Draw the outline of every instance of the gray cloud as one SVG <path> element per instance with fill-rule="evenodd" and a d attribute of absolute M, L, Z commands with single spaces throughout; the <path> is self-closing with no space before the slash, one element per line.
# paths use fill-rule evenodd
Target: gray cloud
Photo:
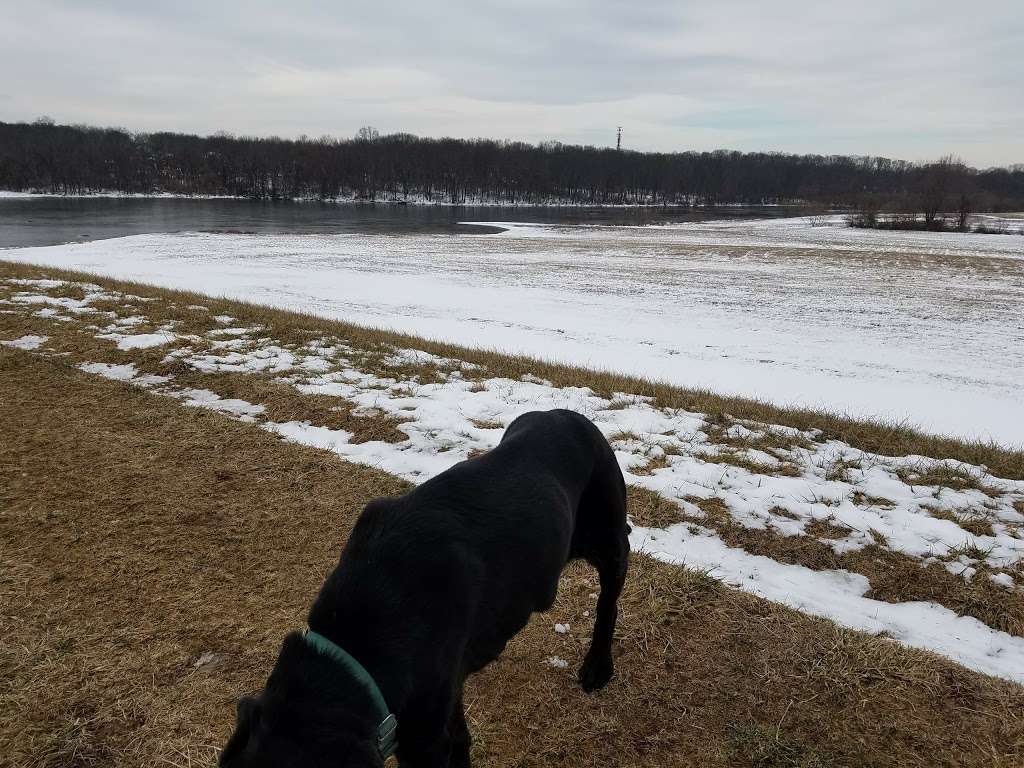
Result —
<path fill-rule="evenodd" d="M 402 0 L 385 3 L 195 1 L 147 4 L 120 0 L 81 2 L 0 0 L 0 66 L 6 74 L 0 119 L 19 120 L 46 113 L 61 121 L 121 125 L 137 130 L 226 131 L 258 135 L 351 134 L 361 125 L 428 135 L 481 136 L 605 144 L 614 141 L 614 126 L 625 125 L 626 145 L 640 149 L 736 148 L 829 153 L 881 154 L 919 160 L 956 152 L 977 165 L 1024 162 L 1020 125 L 1024 125 L 1024 18 L 1017 0 L 980 0 L 968 6 L 946 0 L 866 0 L 860 5 L 802 1 L 727 0 L 717 3 L 518 0 L 432 4 Z"/>

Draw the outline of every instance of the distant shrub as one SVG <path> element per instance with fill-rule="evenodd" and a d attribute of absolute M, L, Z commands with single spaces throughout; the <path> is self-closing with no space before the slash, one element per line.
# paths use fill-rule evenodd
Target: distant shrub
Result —
<path fill-rule="evenodd" d="M 991 222 L 979 223 L 975 224 L 972 230 L 974 233 L 985 234 L 1020 235 L 1024 235 L 1024 226 L 1015 229 L 1006 221 L 995 221 Z"/>

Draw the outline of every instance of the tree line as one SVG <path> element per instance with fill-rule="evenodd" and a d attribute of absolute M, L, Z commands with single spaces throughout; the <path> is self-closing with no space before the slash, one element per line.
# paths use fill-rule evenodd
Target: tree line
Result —
<path fill-rule="evenodd" d="M 0 189 L 76 194 L 101 191 L 236 196 L 259 199 L 354 199 L 388 201 L 418 199 L 451 203 L 530 203 L 691 205 L 770 204 L 804 201 L 825 206 L 864 207 L 919 211 L 936 203 L 936 189 L 941 186 L 939 209 L 968 197 L 973 210 L 1024 209 L 1024 166 L 978 170 L 951 159 L 922 164 L 884 158 L 726 151 L 642 152 L 547 142 L 539 144 L 481 139 L 424 138 L 402 133 L 381 136 L 368 127 L 352 138 L 256 138 L 221 133 L 206 137 L 168 132 L 132 133 L 122 129 L 59 125 L 46 118 L 30 123 L 0 123 Z"/>

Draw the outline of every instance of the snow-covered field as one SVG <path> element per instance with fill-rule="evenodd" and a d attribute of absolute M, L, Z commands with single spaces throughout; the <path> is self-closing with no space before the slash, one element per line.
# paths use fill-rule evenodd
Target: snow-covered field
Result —
<path fill-rule="evenodd" d="M 403 440 L 355 442 L 352 433 L 299 421 L 277 422 L 266 419 L 263 405 L 176 383 L 175 377 L 142 372 L 132 363 L 77 361 L 81 371 L 131 383 L 190 406 L 215 410 L 282 436 L 420 482 L 477 452 L 493 448 L 510 422 L 524 411 L 560 407 L 575 409 L 591 418 L 611 441 L 628 481 L 675 503 L 688 521 L 656 527 L 634 526 L 632 547 L 669 562 L 705 569 L 732 586 L 872 634 L 883 633 L 901 643 L 938 652 L 976 670 L 1024 683 L 1024 639 L 932 602 L 890 602 L 866 596 L 871 585 L 865 574 L 841 569 L 818 569 L 764 557 L 727 544 L 703 501 L 714 500 L 736 526 L 780 536 L 813 539 L 840 554 L 872 547 L 959 575 L 966 589 L 974 579 L 1011 594 L 1024 588 L 1024 482 L 993 477 L 984 468 L 917 456 L 891 457 L 871 454 L 811 432 L 755 422 L 732 423 L 728 436 L 737 440 L 773 439 L 777 449 L 735 449 L 715 436 L 707 415 L 658 405 L 627 391 L 606 399 L 585 387 L 560 387 L 530 375 L 515 379 L 492 376 L 480 366 L 411 349 L 392 347 L 372 353 L 329 335 L 301 345 L 281 342 L 262 328 L 222 314 L 209 319 L 210 330 L 202 334 L 180 330 L 176 321 L 162 321 L 156 332 L 143 330 L 152 299 L 110 292 L 89 283 L 73 286 L 83 298 L 67 296 L 64 282 L 48 280 L 0 280 L 1 311 L 48 323 L 48 334 L 85 330 L 127 355 L 147 347 L 198 372 L 269 375 L 305 394 L 326 395 L 354 405 L 360 416 L 396 419 Z M 51 338 L 38 332 L 0 342 L 36 354 L 54 354 Z M 429 381 L 406 372 L 409 365 L 433 367 L 439 375 Z M 960 487 L 931 480 L 944 470 L 959 473 Z M 117 304 L 118 312 L 91 307 L 98 301 Z M 824 523 L 839 532 L 814 533 Z"/>
<path fill-rule="evenodd" d="M 42 248 L 5 250 L 5 259 L 72 268 L 230 297 L 458 342 L 636 374 L 727 393 L 906 421 L 936 432 L 993 439 L 1012 445 L 1024 444 L 1024 398 L 1019 397 L 1020 371 L 1024 369 L 1024 237 L 1012 236 L 882 232 L 813 225 L 806 218 L 749 222 L 710 222 L 648 227 L 511 225 L 501 234 L 401 235 L 277 235 L 159 234 Z"/>

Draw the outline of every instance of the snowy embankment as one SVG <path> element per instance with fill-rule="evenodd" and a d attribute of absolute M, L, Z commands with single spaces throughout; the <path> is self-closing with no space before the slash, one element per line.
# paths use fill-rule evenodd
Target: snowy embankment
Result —
<path fill-rule="evenodd" d="M 658 406 L 647 398 L 626 392 L 603 398 L 587 387 L 560 387 L 528 375 L 519 380 L 489 375 L 481 366 L 412 349 L 389 347 L 370 365 L 367 349 L 354 349 L 346 340 L 328 336 L 300 345 L 283 343 L 258 326 L 240 325 L 230 316 L 211 317 L 212 329 L 202 334 L 182 331 L 171 320 L 154 333 L 140 333 L 149 299 L 105 291 L 97 285 L 76 284 L 84 299 L 49 293 L 66 285 L 58 281 L 7 281 L 0 284 L 8 292 L 1 311 L 51 323 L 54 335 L 79 326 L 128 354 L 135 348 L 157 349 L 192 371 L 267 375 L 304 393 L 335 397 L 365 418 L 385 417 L 395 420 L 404 440 L 354 442 L 352 433 L 297 421 L 266 421 L 262 405 L 175 383 L 174 377 L 142 373 L 131 363 L 78 362 L 82 371 L 125 381 L 193 407 L 207 408 L 256 424 L 283 437 L 419 482 L 497 443 L 505 427 L 523 411 L 568 407 L 590 417 L 612 443 L 628 482 L 671 500 L 689 521 L 658 528 L 635 526 L 630 540 L 635 549 L 666 561 L 704 570 L 734 587 L 846 626 L 940 653 L 972 669 L 1024 683 L 1024 637 L 1003 632 L 933 602 L 887 602 L 866 597 L 870 581 L 862 574 L 840 569 L 817 569 L 778 561 L 726 544 L 701 501 L 716 500 L 739 527 L 790 537 L 816 537 L 814 525 L 827 524 L 843 533 L 815 539 L 843 553 L 874 547 L 958 574 L 965 582 L 982 578 L 1009 592 L 1024 589 L 1024 483 L 991 476 L 984 468 L 917 456 L 891 457 L 871 454 L 811 432 L 755 422 L 736 422 L 727 429 L 732 440 L 772 441 L 772 453 L 754 447 L 740 452 L 716 438 L 707 415 Z M 38 333 L 3 342 L 37 354 L 48 354 L 47 337 Z M 934 485 L 926 478 L 954 471 L 962 486 Z M 437 375 L 432 382 L 407 373 L 410 367 L 430 367 Z M 983 522 L 985 533 L 972 534 L 957 522 Z M 124 313 L 90 307 L 99 301 L 121 305 Z"/>
<path fill-rule="evenodd" d="M 907 422 L 935 432 L 1021 445 L 1024 441 L 1024 399 L 1019 397 L 1019 372 L 1024 369 L 1024 345 L 1019 308 L 1024 300 L 1024 237 L 885 232 L 812 225 L 805 218 L 749 222 L 714 222 L 648 227 L 509 225 L 503 234 L 301 235 L 158 234 L 50 247 L 5 250 L 4 259 L 75 269 L 223 296 L 455 342 L 633 374 L 730 394 Z"/>

